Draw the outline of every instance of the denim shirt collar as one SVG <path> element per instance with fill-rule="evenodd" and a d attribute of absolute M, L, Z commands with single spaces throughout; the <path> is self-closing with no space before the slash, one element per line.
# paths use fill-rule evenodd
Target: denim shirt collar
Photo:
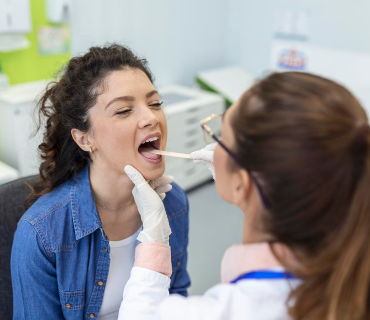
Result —
<path fill-rule="evenodd" d="M 95 202 L 90 183 L 89 174 L 89 166 L 87 165 L 72 181 L 70 192 L 71 200 L 72 216 L 76 239 L 76 241 L 92 233 L 99 228 L 102 228 L 102 224 L 96 207 Z"/>

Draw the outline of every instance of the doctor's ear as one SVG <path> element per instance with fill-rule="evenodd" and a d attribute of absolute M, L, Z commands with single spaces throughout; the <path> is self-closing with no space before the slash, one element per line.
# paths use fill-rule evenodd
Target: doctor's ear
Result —
<path fill-rule="evenodd" d="M 95 149 L 94 145 L 91 142 L 91 138 L 87 132 L 84 132 L 80 130 L 74 128 L 72 129 L 71 130 L 71 135 L 73 139 L 80 148 L 85 151 L 88 152 L 92 153 Z"/>
<path fill-rule="evenodd" d="M 233 192 L 233 202 L 235 205 L 240 206 L 246 202 L 249 198 L 251 194 L 252 188 L 252 183 L 251 178 L 248 172 L 244 169 L 238 169 L 233 175 L 232 179 L 231 180 L 231 185 Z"/>

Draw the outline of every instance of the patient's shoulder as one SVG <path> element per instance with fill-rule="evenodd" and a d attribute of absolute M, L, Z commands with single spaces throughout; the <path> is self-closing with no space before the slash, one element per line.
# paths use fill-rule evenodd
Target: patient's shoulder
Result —
<path fill-rule="evenodd" d="M 187 214 L 189 209 L 187 196 L 185 192 L 178 184 L 174 183 L 172 183 L 172 190 L 166 193 L 166 196 L 164 200 L 164 204 L 168 215 L 170 216 L 182 214 Z"/>

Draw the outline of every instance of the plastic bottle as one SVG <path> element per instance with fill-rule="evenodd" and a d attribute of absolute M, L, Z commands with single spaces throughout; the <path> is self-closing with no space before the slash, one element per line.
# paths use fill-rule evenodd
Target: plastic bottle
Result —
<path fill-rule="evenodd" d="M 303 71 L 307 70 L 309 61 L 309 51 L 307 47 L 308 38 L 308 16 L 305 11 L 295 12 L 286 10 L 279 16 L 279 23 L 273 38 L 271 56 L 271 66 L 273 70 L 280 71 Z"/>
<path fill-rule="evenodd" d="M 6 75 L 6 74 L 3 73 L 1 63 L 0 65 L 0 91 L 5 89 L 8 88 L 9 85 L 8 78 Z"/>

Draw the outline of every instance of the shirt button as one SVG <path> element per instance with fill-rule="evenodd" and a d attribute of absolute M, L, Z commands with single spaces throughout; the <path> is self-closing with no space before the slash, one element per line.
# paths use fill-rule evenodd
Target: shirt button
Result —
<path fill-rule="evenodd" d="M 181 266 L 181 262 L 179 261 L 177 261 L 176 266 L 179 267 Z"/>
<path fill-rule="evenodd" d="M 92 312 L 89 316 L 89 318 L 95 318 L 95 316 Z"/>
<path fill-rule="evenodd" d="M 107 250 L 109 249 L 105 248 L 103 250 L 105 253 L 109 251 Z"/>
<path fill-rule="evenodd" d="M 65 307 L 67 308 L 71 308 L 71 304 L 66 304 Z"/>
<path fill-rule="evenodd" d="M 104 282 L 103 284 L 103 281 L 99 281 L 98 283 L 97 281 L 98 286 L 103 286 Z"/>

